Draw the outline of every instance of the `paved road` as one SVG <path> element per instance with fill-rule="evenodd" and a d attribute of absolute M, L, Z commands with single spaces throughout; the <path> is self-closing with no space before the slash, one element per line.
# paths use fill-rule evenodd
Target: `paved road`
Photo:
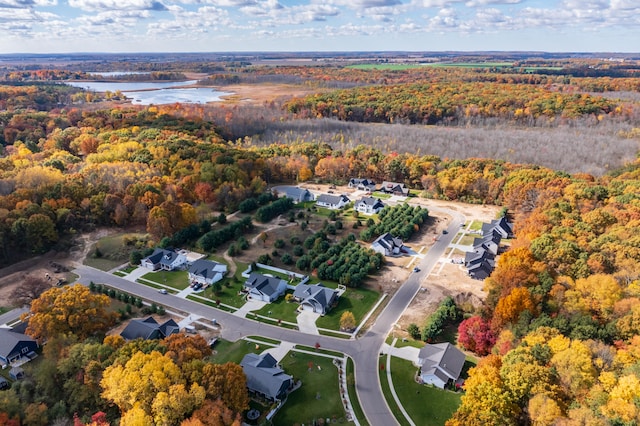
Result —
<path fill-rule="evenodd" d="M 356 388 L 360 403 L 369 423 L 373 426 L 389 426 L 398 424 L 388 406 L 381 389 L 378 372 L 380 365 L 380 353 L 384 340 L 420 288 L 423 280 L 427 277 L 457 233 L 466 219 L 459 213 L 445 209 L 429 207 L 430 211 L 451 216 L 452 220 L 448 227 L 448 234 L 441 236 L 418 264 L 420 272 L 412 273 L 408 279 L 398 290 L 378 317 L 373 326 L 361 337 L 355 340 L 350 340 L 314 335 L 248 320 L 202 304 L 168 294 L 160 294 L 156 289 L 131 282 L 111 274 L 84 265 L 78 266 L 74 272 L 80 275 L 79 281 L 87 285 L 91 282 L 107 284 L 115 288 L 171 308 L 211 319 L 215 318 L 222 327 L 222 337 L 228 340 L 234 341 L 248 335 L 259 335 L 275 339 L 313 347 L 317 342 L 324 348 L 342 352 L 352 357 L 355 366 Z"/>

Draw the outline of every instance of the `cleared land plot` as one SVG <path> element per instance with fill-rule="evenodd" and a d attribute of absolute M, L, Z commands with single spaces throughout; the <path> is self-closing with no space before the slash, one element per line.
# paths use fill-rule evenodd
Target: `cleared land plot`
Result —
<path fill-rule="evenodd" d="M 249 353 L 260 353 L 265 349 L 264 345 L 269 345 L 265 343 L 258 344 L 258 348 L 256 348 L 256 343 L 241 339 L 235 342 L 231 342 L 220 338 L 216 343 L 213 349 L 213 353 L 209 359 L 214 363 L 219 364 L 223 364 L 227 362 L 231 362 L 239 364 L 244 356 Z"/>
<path fill-rule="evenodd" d="M 186 271 L 157 271 L 155 272 L 151 272 L 144 274 L 141 278 L 147 281 L 154 282 L 163 286 L 167 286 L 179 290 L 183 290 L 189 286 L 188 275 Z"/>
<path fill-rule="evenodd" d="M 132 251 L 137 250 L 135 243 L 136 240 L 146 238 L 146 234 L 138 233 L 121 233 L 100 238 L 92 245 L 88 252 L 87 256 L 84 260 L 84 264 L 94 267 L 101 270 L 106 271 L 116 268 L 129 261 L 129 257 Z"/>

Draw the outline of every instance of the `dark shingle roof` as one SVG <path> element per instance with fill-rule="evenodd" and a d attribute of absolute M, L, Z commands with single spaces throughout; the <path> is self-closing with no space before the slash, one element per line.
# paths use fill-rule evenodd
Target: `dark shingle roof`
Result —
<path fill-rule="evenodd" d="M 251 273 L 244 286 L 249 289 L 255 289 L 269 296 L 271 296 L 277 292 L 280 283 L 282 278 L 270 277 L 257 273 Z"/>
<path fill-rule="evenodd" d="M 292 377 L 288 375 L 277 365 L 277 361 L 268 353 L 260 355 L 250 353 L 244 356 L 240 364 L 244 371 L 247 378 L 247 387 L 251 390 L 268 396 L 273 399 L 279 399 L 286 390 L 290 386 Z"/>
<path fill-rule="evenodd" d="M 206 279 L 210 279 L 214 278 L 218 274 L 222 274 L 224 269 L 220 263 L 204 259 L 199 259 L 194 262 L 189 268 L 188 272 L 194 275 L 203 277 Z"/>
<path fill-rule="evenodd" d="M 35 340 L 29 336 L 6 328 L 0 328 L 0 354 L 3 358 L 7 359 L 15 352 L 17 347 L 23 342 L 28 342 L 35 346 Z"/>
<path fill-rule="evenodd" d="M 126 340 L 134 340 L 138 338 L 147 339 L 159 339 L 178 332 L 179 328 L 178 324 L 172 319 L 170 319 L 161 325 L 152 317 L 149 317 L 143 320 L 139 319 L 132 319 L 122 332 L 120 335 Z"/>

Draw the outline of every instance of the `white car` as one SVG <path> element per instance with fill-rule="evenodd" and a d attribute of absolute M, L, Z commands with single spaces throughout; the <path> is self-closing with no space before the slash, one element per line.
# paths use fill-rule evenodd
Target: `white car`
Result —
<path fill-rule="evenodd" d="M 166 289 L 162 289 L 158 291 L 162 294 L 168 294 L 167 290 Z"/>

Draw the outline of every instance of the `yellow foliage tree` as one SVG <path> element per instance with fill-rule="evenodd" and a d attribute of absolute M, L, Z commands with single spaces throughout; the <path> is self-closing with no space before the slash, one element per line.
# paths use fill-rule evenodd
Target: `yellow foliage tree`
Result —
<path fill-rule="evenodd" d="M 30 312 L 23 314 L 21 318 L 29 323 L 26 333 L 38 341 L 42 341 L 61 335 L 75 334 L 81 340 L 109 329 L 115 322 L 115 313 L 108 311 L 110 300 L 106 295 L 92 294 L 88 288 L 80 284 L 71 286 L 55 287 L 42 293 L 39 298 L 32 302 Z"/>

